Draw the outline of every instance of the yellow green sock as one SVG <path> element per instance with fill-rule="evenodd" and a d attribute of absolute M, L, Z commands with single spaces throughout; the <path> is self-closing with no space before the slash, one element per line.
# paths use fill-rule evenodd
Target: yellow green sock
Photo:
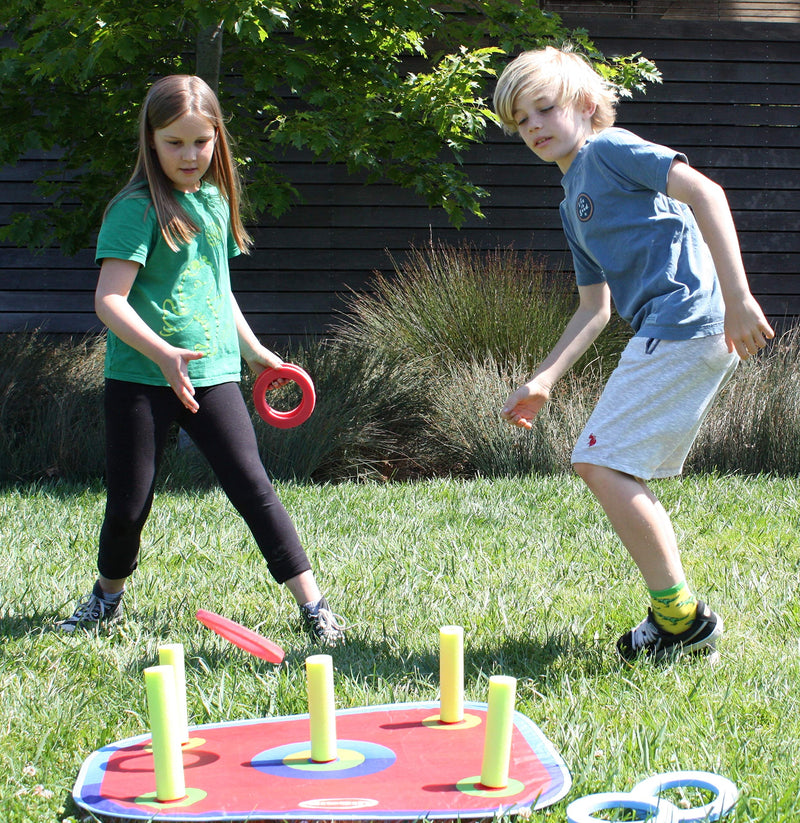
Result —
<path fill-rule="evenodd" d="M 688 629 L 696 617 L 697 601 L 685 581 L 683 581 L 667 589 L 659 591 L 650 590 L 651 606 L 656 623 L 662 629 L 673 634 L 679 634 Z"/>

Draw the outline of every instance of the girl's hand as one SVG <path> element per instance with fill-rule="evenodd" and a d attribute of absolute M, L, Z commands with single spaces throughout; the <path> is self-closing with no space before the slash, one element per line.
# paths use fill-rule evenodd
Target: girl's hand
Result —
<path fill-rule="evenodd" d="M 258 377 L 265 370 L 274 368 L 278 368 L 284 364 L 284 361 L 264 346 L 260 346 L 257 348 L 253 347 L 246 351 L 242 349 L 242 355 L 251 371 Z M 289 379 L 281 377 L 274 380 L 265 388 L 268 390 L 273 390 L 291 381 Z"/>
<path fill-rule="evenodd" d="M 270 382 L 266 387 L 267 392 L 268 391 L 276 389 L 288 383 L 292 382 L 289 378 L 279 377 Z M 263 369 L 256 374 L 258 375 L 267 369 Z"/>
<path fill-rule="evenodd" d="M 500 412 L 501 416 L 511 424 L 528 429 L 532 428 L 532 420 L 550 398 L 550 389 L 533 379 L 512 393 L 506 401 Z"/>
<path fill-rule="evenodd" d="M 170 351 L 166 352 L 163 357 L 159 358 L 158 364 L 165 378 L 174 392 L 186 409 L 193 413 L 199 411 L 199 405 L 194 396 L 195 390 L 188 375 L 188 362 L 204 357 L 201 352 L 194 351 L 172 347 Z"/>

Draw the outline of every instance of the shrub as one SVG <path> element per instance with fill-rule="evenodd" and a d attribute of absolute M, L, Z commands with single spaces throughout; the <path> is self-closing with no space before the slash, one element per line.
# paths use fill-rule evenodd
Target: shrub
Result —
<path fill-rule="evenodd" d="M 504 370 L 493 360 L 455 365 L 433 379 L 431 389 L 438 400 L 428 414 L 424 434 L 418 443 L 419 463 L 425 460 L 430 472 L 443 475 L 522 476 L 533 473 L 552 474 L 570 470 L 571 447 L 587 419 L 594 394 L 591 383 L 596 383 L 595 378 L 568 375 L 557 385 L 550 403 L 535 417 L 531 431 L 511 426 L 499 416 L 500 406 L 511 391 L 524 382 L 527 370 L 521 366 Z"/>
<path fill-rule="evenodd" d="M 569 434 L 588 411 L 584 401 L 565 392 L 593 383 L 611 370 L 629 334 L 617 317 L 571 372 L 575 375 L 558 388 L 555 399 L 535 423 L 533 434 L 515 430 L 499 418 L 499 409 L 509 392 L 524 381 L 534 367 L 554 346 L 576 305 L 572 278 L 549 271 L 534 254 L 506 249 L 488 251 L 442 246 L 411 250 L 403 267 L 396 264 L 394 276 L 376 275 L 373 292 L 356 295 L 349 306 L 349 316 L 335 332 L 338 345 L 363 352 L 376 352 L 381 359 L 406 365 L 392 372 L 403 381 L 393 391 L 409 412 L 390 423 L 404 459 L 418 474 L 518 474 L 530 471 L 552 472 L 569 466 Z"/>
<path fill-rule="evenodd" d="M 0 480 L 29 480 L 49 476 L 66 476 L 78 479 L 86 479 L 102 475 L 104 464 L 104 449 L 102 415 L 102 365 L 104 346 L 101 337 L 89 336 L 79 340 L 55 343 L 37 332 L 0 335 Z"/>
<path fill-rule="evenodd" d="M 522 365 L 523 371 L 532 369 L 555 344 L 576 304 L 572 277 L 550 271 L 533 253 L 502 249 L 489 251 L 439 245 L 423 250 L 411 249 L 403 266 L 396 263 L 394 276 L 376 274 L 371 292 L 356 295 L 348 307 L 348 317 L 334 333 L 341 344 L 367 350 L 377 348 L 387 360 L 400 358 L 427 371 L 491 359 L 505 369 Z M 619 322 L 612 322 L 582 363 L 618 353 L 627 333 Z"/>
<path fill-rule="evenodd" d="M 291 430 L 274 429 L 258 419 L 252 404 L 252 377 L 246 375 L 241 386 L 251 410 L 262 456 L 273 479 L 328 481 L 369 477 L 392 478 L 445 475 L 513 476 L 568 471 L 570 451 L 629 333 L 614 323 L 592 351 L 556 387 L 551 401 L 536 418 L 531 433 L 511 427 L 498 416 L 503 401 L 558 339 L 575 302 L 568 280 L 548 273 L 529 253 L 443 248 L 411 251 L 407 264 L 391 277 L 376 277 L 374 293 L 354 295 L 347 316 L 329 340 L 305 342 L 284 353 L 287 360 L 299 363 L 313 376 L 317 394 L 317 410 L 302 426 Z M 80 481 L 102 477 L 104 464 L 102 397 L 103 335 L 59 343 L 36 333 L 0 336 L 0 478 L 6 482 L 56 476 Z M 687 471 L 795 474 L 800 470 L 800 330 L 791 330 L 756 357 L 742 364 L 711 410 L 687 462 Z M 166 451 L 160 483 L 172 487 L 211 486 L 215 481 L 204 459 L 192 448 L 171 448 Z M 269 401 L 282 408 L 295 403 L 291 387 L 277 390 Z"/>

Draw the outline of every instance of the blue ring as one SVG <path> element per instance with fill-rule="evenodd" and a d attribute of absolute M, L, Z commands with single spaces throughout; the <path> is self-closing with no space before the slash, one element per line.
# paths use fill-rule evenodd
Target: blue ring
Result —
<path fill-rule="evenodd" d="M 651 797 L 637 796 L 631 793 L 615 792 L 605 792 L 585 796 L 574 801 L 567 806 L 567 815 L 568 823 L 602 823 L 606 818 L 594 817 L 592 813 L 610 809 L 622 809 L 653 814 L 648 823 L 674 823 L 674 813 L 678 811 L 677 807 L 667 801 L 658 801 Z"/>
<path fill-rule="evenodd" d="M 693 787 L 703 789 L 714 794 L 714 800 L 703 806 L 686 809 L 676 809 L 673 819 L 676 823 L 699 823 L 699 821 L 715 821 L 729 812 L 738 800 L 739 792 L 735 784 L 727 778 L 710 772 L 696 771 L 676 771 L 653 776 L 638 783 L 630 792 L 639 796 L 657 798 L 663 791 L 683 787 Z"/>
<path fill-rule="evenodd" d="M 251 765 L 261 772 L 277 776 L 304 779 L 321 779 L 361 777 L 381 771 L 393 765 L 396 760 L 395 752 L 381 745 L 365 741 L 337 740 L 337 748 L 353 750 L 364 756 L 364 760 L 356 765 L 336 770 L 336 761 L 320 765 L 319 771 L 309 768 L 299 769 L 285 764 L 285 759 L 290 756 L 310 749 L 310 741 L 284 745 L 262 751 L 251 760 Z"/>

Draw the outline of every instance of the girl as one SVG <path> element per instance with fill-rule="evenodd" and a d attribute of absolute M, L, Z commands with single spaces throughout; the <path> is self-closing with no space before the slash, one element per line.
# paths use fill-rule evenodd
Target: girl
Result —
<path fill-rule="evenodd" d="M 171 424 L 181 425 L 206 457 L 226 494 L 248 525 L 276 582 L 285 584 L 298 603 L 307 632 L 327 646 L 343 641 L 343 625 L 322 596 L 292 522 L 274 490 L 258 455 L 255 433 L 238 384 L 242 357 L 255 373 L 281 364 L 281 359 L 260 344 L 245 319 L 231 291 L 228 258 L 248 252 L 251 241 L 240 219 L 240 184 L 218 100 L 208 85 L 196 76 L 176 75 L 160 79 L 148 92 L 140 115 L 138 159 L 130 181 L 106 208 L 95 255 L 101 266 L 95 298 L 95 312 L 108 329 L 105 375 L 107 504 L 99 541 L 98 578 L 89 597 L 58 627 L 69 632 L 120 617 L 125 580 L 137 568 L 141 533 L 153 501 L 155 478 Z"/>

